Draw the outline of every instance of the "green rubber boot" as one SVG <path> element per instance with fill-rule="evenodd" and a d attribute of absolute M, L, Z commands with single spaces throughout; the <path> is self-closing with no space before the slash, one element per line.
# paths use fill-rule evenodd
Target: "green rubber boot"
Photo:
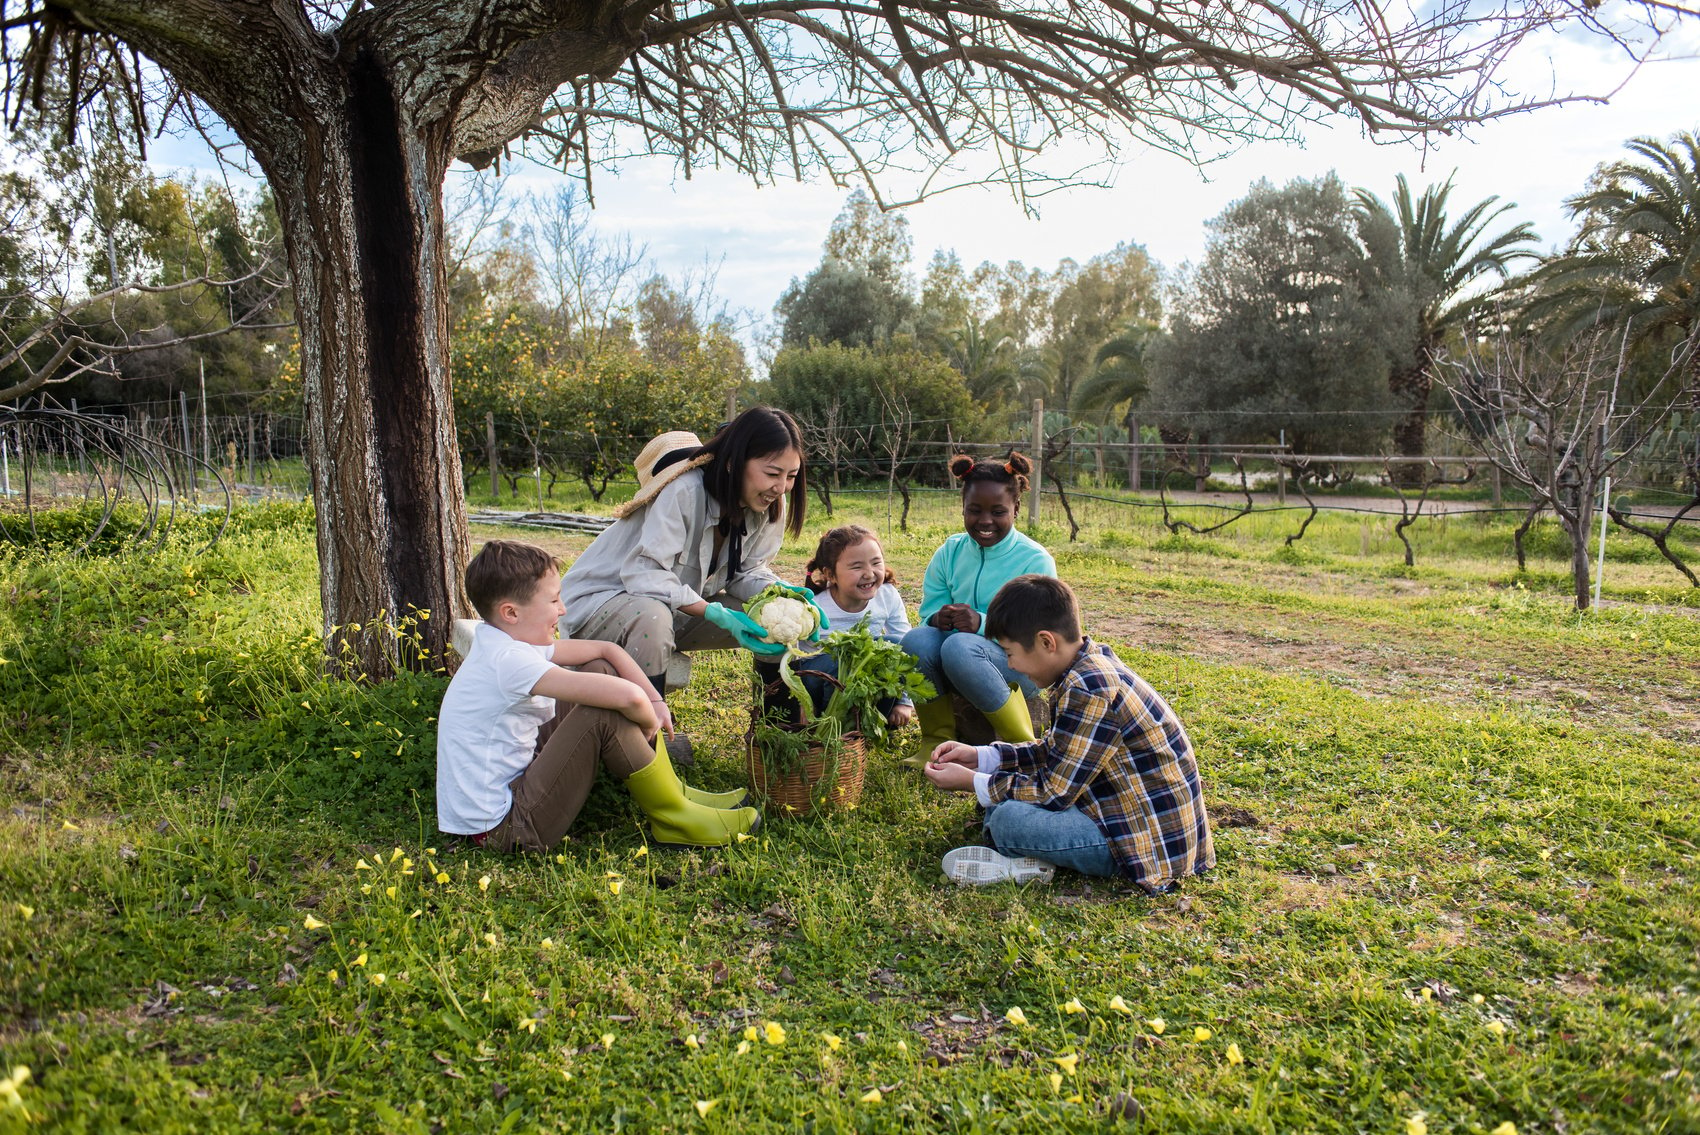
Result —
<path fill-rule="evenodd" d="M 946 695 L 918 704 L 916 708 L 916 718 L 921 730 L 922 756 L 930 758 L 931 753 L 938 745 L 955 739 L 955 719 L 951 699 Z"/>
<path fill-rule="evenodd" d="M 683 795 L 691 802 L 715 809 L 735 809 L 747 805 L 751 799 L 749 791 L 743 788 L 719 792 L 707 791 L 682 783 Z"/>
<path fill-rule="evenodd" d="M 1036 740 L 1025 696 L 1019 689 L 1013 689 L 1003 706 L 986 714 L 987 719 L 994 729 L 999 739 L 1008 742 L 1030 742 Z"/>
<path fill-rule="evenodd" d="M 687 798 L 683 786 L 673 769 L 662 739 L 665 735 L 658 735 L 655 759 L 648 765 L 629 776 L 624 782 L 633 799 L 649 818 L 652 836 L 659 844 L 681 846 L 723 846 L 731 843 L 740 835 L 755 831 L 761 823 L 760 814 L 753 808 L 723 809 L 707 806 Z"/>

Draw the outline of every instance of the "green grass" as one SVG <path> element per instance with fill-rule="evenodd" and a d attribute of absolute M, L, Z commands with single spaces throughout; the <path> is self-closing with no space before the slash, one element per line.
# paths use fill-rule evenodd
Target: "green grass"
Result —
<path fill-rule="evenodd" d="M 1401 1132 L 1418 1111 L 1432 1133 L 1682 1131 L 1700 1127 L 1695 1071 L 1700 862 L 1700 619 L 1669 568 L 1629 555 L 1609 562 L 1604 611 L 1576 616 L 1552 542 L 1515 576 L 1505 524 L 1424 522 L 1415 572 L 1352 519 L 1321 518 L 1296 553 L 1281 551 L 1277 519 L 1192 539 L 1147 523 L 1092 532 L 1082 546 L 1044 528 L 1090 624 L 1175 704 L 1199 748 L 1221 863 L 1178 895 L 1154 899 L 1099 881 L 966 892 L 939 880 L 938 856 L 974 836 L 971 804 L 938 795 L 892 757 L 879 760 L 860 808 L 830 819 L 772 823 L 754 840 L 717 853 L 648 850 L 639 817 L 616 787 L 601 786 L 558 855 L 509 859 L 454 845 L 432 832 L 433 720 L 444 679 L 427 674 L 372 688 L 322 678 L 310 522 L 299 506 L 240 511 L 224 540 L 203 554 L 195 520 L 161 554 L 69 558 L 53 548 L 0 553 L 0 1057 L 34 1070 L 20 1097 L 38 1123 L 0 1105 L 0 1131 L 948 1131 Z M 709 655 L 677 707 L 710 788 L 739 782 L 746 678 L 738 657 Z M 931 506 L 908 537 L 887 530 L 883 499 L 862 501 L 914 603 L 927 554 L 953 528 L 948 506 Z M 570 556 L 585 540 L 524 533 Z"/>

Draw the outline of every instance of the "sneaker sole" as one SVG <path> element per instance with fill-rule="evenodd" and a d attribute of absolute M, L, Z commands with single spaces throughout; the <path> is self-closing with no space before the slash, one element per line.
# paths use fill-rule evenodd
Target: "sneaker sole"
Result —
<path fill-rule="evenodd" d="M 992 848 L 977 846 L 968 846 L 951 850 L 945 855 L 942 864 L 943 872 L 951 881 L 964 886 L 981 886 L 1007 882 L 1022 884 L 1037 882 L 1048 883 L 1054 878 L 1055 865 L 1034 858 L 1006 856 Z"/>

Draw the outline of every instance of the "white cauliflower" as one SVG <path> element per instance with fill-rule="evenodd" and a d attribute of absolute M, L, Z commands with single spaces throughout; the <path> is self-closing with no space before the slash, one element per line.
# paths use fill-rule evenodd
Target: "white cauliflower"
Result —
<path fill-rule="evenodd" d="M 767 641 L 776 643 L 793 644 L 816 629 L 816 612 L 810 605 L 800 600 L 786 596 L 772 597 L 760 606 L 754 617 L 766 632 Z"/>

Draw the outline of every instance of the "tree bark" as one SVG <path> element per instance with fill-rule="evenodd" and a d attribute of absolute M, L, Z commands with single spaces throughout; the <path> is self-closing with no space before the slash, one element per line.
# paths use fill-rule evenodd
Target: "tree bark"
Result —
<path fill-rule="evenodd" d="M 1401 457 L 1418 458 L 1426 456 L 1427 408 L 1432 386 L 1435 345 L 1424 341 L 1417 346 L 1414 359 L 1405 367 L 1397 367 L 1389 374 L 1389 392 L 1408 409 L 1393 427 L 1393 441 L 1395 452 Z M 1418 487 L 1422 482 L 1426 470 L 1418 461 L 1396 463 L 1391 469 L 1395 482 L 1404 487 Z"/>
<path fill-rule="evenodd" d="M 307 460 L 315 506 L 324 630 L 331 661 L 351 661 L 359 673 L 379 679 L 400 669 L 436 665 L 447 646 L 454 616 L 463 613 L 462 580 L 468 542 L 449 376 L 441 185 L 451 154 L 446 126 L 413 122 L 394 94 L 394 78 L 374 54 L 361 50 L 344 67 L 318 69 L 319 82 L 300 82 L 292 93 L 294 130 L 274 129 L 261 157 L 276 193 L 296 294 L 307 417 Z M 388 625 L 419 618 L 417 643 L 390 633 Z"/>

